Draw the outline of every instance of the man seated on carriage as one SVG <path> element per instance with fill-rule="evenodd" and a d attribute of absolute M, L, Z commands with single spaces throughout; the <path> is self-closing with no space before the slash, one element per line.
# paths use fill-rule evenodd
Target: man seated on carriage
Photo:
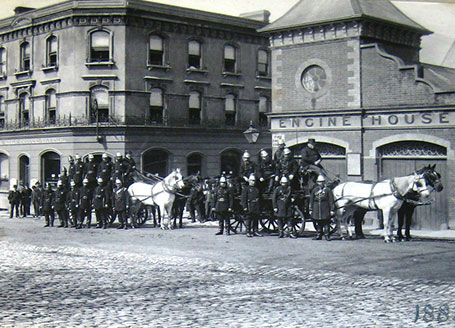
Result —
<path fill-rule="evenodd" d="M 111 180 L 113 168 L 113 165 L 107 153 L 103 153 L 102 156 L 102 160 L 99 164 L 97 168 L 97 178 L 101 178 L 103 182 L 103 185 L 108 185 L 109 188 L 111 188 Z"/>
<path fill-rule="evenodd" d="M 251 237 L 255 236 L 262 237 L 258 230 L 258 222 L 260 213 L 261 197 L 261 193 L 256 185 L 256 179 L 254 174 L 251 174 L 249 178 L 249 185 L 242 189 L 242 194 L 241 201 L 243 210 L 246 216 L 247 237 Z"/>
<path fill-rule="evenodd" d="M 278 144 L 278 149 L 275 153 L 273 157 L 274 162 L 276 163 L 282 158 L 284 154 L 284 150 L 286 147 L 285 142 L 283 139 L 279 139 Z"/>
<path fill-rule="evenodd" d="M 296 238 L 296 236 L 293 232 L 293 225 L 292 210 L 291 206 L 292 198 L 291 192 L 292 192 L 288 179 L 284 176 L 280 180 L 280 185 L 275 190 L 272 197 L 272 202 L 275 214 L 278 220 L 279 238 L 283 238 L 285 236 L 284 231 L 284 224 L 287 223 L 286 235 L 287 237 Z"/>
<path fill-rule="evenodd" d="M 130 151 L 127 151 L 124 160 L 124 169 L 125 167 L 123 181 L 126 188 L 128 188 L 134 181 L 133 176 L 136 169 L 136 165 L 135 161 L 132 157 L 131 155 L 132 155 Z"/>
<path fill-rule="evenodd" d="M 231 227 L 230 226 L 230 217 L 232 212 L 233 206 L 233 196 L 230 188 L 228 188 L 226 179 L 223 175 L 219 181 L 219 186 L 215 189 L 212 200 L 212 209 L 218 219 L 219 226 L 219 230 L 215 235 L 222 235 L 224 230 L 229 236 Z"/>
<path fill-rule="evenodd" d="M 259 164 L 258 174 L 260 183 L 260 189 L 262 193 L 272 193 L 275 180 L 276 166 L 274 162 L 271 157 L 265 149 L 260 152 L 261 158 Z"/>
<path fill-rule="evenodd" d="M 303 179 L 303 185 L 307 187 L 309 182 L 311 179 L 314 185 L 315 180 L 319 174 L 324 173 L 321 164 L 322 159 L 320 154 L 316 147 L 315 139 L 309 138 L 306 146 L 301 150 L 300 173 Z"/>
<path fill-rule="evenodd" d="M 251 161 L 251 156 L 249 152 L 247 151 L 246 150 L 242 156 L 242 159 L 240 167 L 240 175 L 241 179 L 242 187 L 247 185 L 248 184 L 249 176 L 252 174 L 256 175 L 256 167 L 255 163 Z"/>
<path fill-rule="evenodd" d="M 285 148 L 283 152 L 283 157 L 277 162 L 276 166 L 275 177 L 275 181 L 278 182 L 280 177 L 287 177 L 290 186 L 294 186 L 294 179 L 298 170 L 298 163 L 293 157 L 291 150 L 289 148 Z"/>
<path fill-rule="evenodd" d="M 333 194 L 331 189 L 326 186 L 326 180 L 323 175 L 319 175 L 316 181 L 317 185 L 313 189 L 310 196 L 309 209 L 309 214 L 313 219 L 316 226 L 318 235 L 313 239 L 319 240 L 323 239 L 322 238 L 323 233 L 326 240 L 330 242 L 330 235 L 329 237 L 330 228 L 330 224 L 331 218 L 335 213 L 335 206 Z"/>
<path fill-rule="evenodd" d="M 116 157 L 112 166 L 113 170 L 111 179 L 114 184 L 117 179 L 118 179 L 123 182 L 124 175 L 125 169 L 125 163 L 122 155 L 119 151 L 116 155 Z"/>

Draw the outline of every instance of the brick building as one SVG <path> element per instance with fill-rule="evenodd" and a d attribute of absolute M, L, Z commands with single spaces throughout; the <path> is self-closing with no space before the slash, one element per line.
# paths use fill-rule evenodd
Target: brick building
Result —
<path fill-rule="evenodd" d="M 90 152 L 96 154 L 132 151 L 134 157 L 144 171 L 166 175 L 172 168 L 181 167 L 186 175 L 200 170 L 203 175 L 217 175 L 222 170 L 236 170 L 243 150 L 248 149 L 255 155 L 261 148 L 270 147 L 267 116 L 270 105 L 270 62 L 267 37 L 255 31 L 267 24 L 268 12 L 258 12 L 242 17 L 227 16 L 137 0 L 68 1 L 38 9 L 18 7 L 15 16 L 0 20 L 0 188 L 3 195 L 1 206 L 5 206 L 5 195 L 11 183 L 20 180 L 30 183 L 32 179 L 46 181 L 68 164 L 68 156 L 76 153 L 85 158 Z M 262 132 L 256 144 L 248 144 L 242 133 L 249 126 L 250 121 Z"/>
<path fill-rule="evenodd" d="M 272 56 L 272 99 L 271 128 L 273 141 L 284 139 L 287 145 L 297 150 L 305 144 L 308 138 L 315 138 L 323 154 L 325 166 L 347 180 L 378 180 L 408 174 L 429 163 L 437 163 L 437 170 L 442 173 L 445 190 L 437 195 L 433 205 L 420 207 L 416 210 L 414 228 L 443 229 L 455 226 L 455 176 L 451 169 L 455 163 L 455 69 L 419 63 L 420 37 L 432 33 L 406 16 L 387 0 L 368 1 L 364 0 L 307 0 L 299 2 L 278 20 L 259 30 L 269 37 Z"/>

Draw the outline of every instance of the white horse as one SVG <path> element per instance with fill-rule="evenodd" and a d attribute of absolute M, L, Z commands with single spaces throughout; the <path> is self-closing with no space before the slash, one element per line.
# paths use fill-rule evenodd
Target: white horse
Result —
<path fill-rule="evenodd" d="M 132 201 L 140 201 L 145 205 L 158 206 L 160 210 L 162 218 L 161 219 L 161 229 L 171 229 L 171 212 L 176 192 L 180 189 L 184 187 L 184 181 L 180 169 L 174 170 L 166 177 L 163 180 L 153 184 L 142 182 L 134 182 L 128 189 Z M 165 219 L 166 215 L 168 220 L 167 224 L 165 224 Z"/>
<path fill-rule="evenodd" d="M 337 229 L 344 240 L 344 236 L 341 227 L 342 222 L 347 232 L 351 235 L 351 231 L 348 230 L 347 216 L 343 215 L 346 209 L 350 206 L 355 206 L 370 210 L 382 210 L 384 221 L 384 242 L 394 241 L 392 224 L 394 216 L 403 204 L 406 196 L 409 192 L 417 193 L 421 200 L 428 199 L 433 190 L 442 191 L 442 185 L 440 178 L 440 174 L 434 171 L 434 167 L 429 166 L 411 175 L 402 177 L 397 177 L 376 183 L 354 182 L 348 182 L 340 184 L 333 189 L 338 218 L 337 223 Z"/>

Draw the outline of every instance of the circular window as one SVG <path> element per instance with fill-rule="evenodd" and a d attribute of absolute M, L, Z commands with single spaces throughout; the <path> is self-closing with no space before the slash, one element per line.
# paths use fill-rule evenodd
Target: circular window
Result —
<path fill-rule="evenodd" d="M 328 79 L 325 70 L 321 67 L 317 65 L 313 65 L 306 68 L 303 72 L 301 76 L 301 82 L 304 89 L 311 93 L 317 93 L 321 91 L 327 84 Z"/>

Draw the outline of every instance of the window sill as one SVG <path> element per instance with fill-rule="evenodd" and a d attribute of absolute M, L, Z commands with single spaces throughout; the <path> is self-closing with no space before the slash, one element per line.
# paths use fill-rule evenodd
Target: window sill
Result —
<path fill-rule="evenodd" d="M 46 72 L 51 71 L 58 71 L 58 66 L 43 66 L 42 69 L 42 71 Z"/>
<path fill-rule="evenodd" d="M 239 73 L 228 72 L 224 72 L 221 74 L 225 77 L 228 76 L 237 77 L 241 77 L 241 74 Z"/>
<path fill-rule="evenodd" d="M 17 71 L 13 74 L 16 76 L 28 75 L 31 76 L 33 72 L 32 70 L 26 70 L 22 71 Z"/>
<path fill-rule="evenodd" d="M 93 67 L 108 66 L 110 67 L 116 64 L 115 63 L 114 61 L 106 61 L 94 62 L 88 61 L 84 64 L 88 67 Z"/>
<path fill-rule="evenodd" d="M 195 67 L 190 67 L 186 69 L 186 72 L 189 73 L 198 73 L 207 74 L 208 72 L 209 71 L 205 69 L 193 68 Z"/>
<path fill-rule="evenodd" d="M 147 66 L 148 70 L 167 70 L 165 71 L 171 70 L 171 66 L 169 65 L 152 65 L 148 64 Z"/>
<path fill-rule="evenodd" d="M 270 81 L 271 79 L 271 77 L 270 76 L 266 76 L 258 75 L 257 74 L 256 79 L 261 80 L 265 80 Z"/>

